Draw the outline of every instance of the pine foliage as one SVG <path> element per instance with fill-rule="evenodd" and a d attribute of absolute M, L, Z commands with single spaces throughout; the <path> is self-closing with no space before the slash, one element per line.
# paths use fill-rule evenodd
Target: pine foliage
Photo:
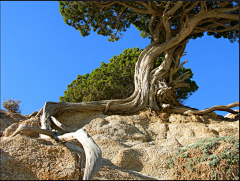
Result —
<path fill-rule="evenodd" d="M 67 86 L 67 91 L 64 91 L 64 95 L 59 98 L 61 102 L 87 102 L 103 100 L 121 99 L 129 97 L 133 93 L 134 89 L 134 80 L 135 64 L 139 56 L 143 49 L 139 50 L 139 48 L 128 48 L 123 51 L 120 55 L 116 56 L 109 60 L 109 63 L 102 62 L 99 68 L 97 68 L 89 74 L 82 75 L 78 75 L 76 80 L 74 80 L 71 84 Z M 191 76 L 184 81 L 190 84 L 190 88 L 180 88 L 176 91 L 177 99 L 178 101 L 182 102 L 188 98 L 194 92 L 198 89 L 198 87 L 195 81 L 191 80 L 193 75 L 191 69 L 182 67 L 173 77 L 173 79 L 177 77 L 180 74 L 190 71 Z M 162 62 L 162 56 L 156 59 L 155 67 L 158 67 Z"/>
<path fill-rule="evenodd" d="M 83 37 L 90 35 L 91 29 L 99 35 L 105 36 L 109 37 L 108 41 L 117 41 L 124 35 L 120 32 L 126 32 L 132 23 L 141 33 L 140 35 L 144 38 L 152 38 L 148 25 L 152 14 L 158 13 L 161 18 L 162 12 L 164 12 L 167 2 L 147 1 L 144 3 L 140 1 L 70 1 L 59 1 L 59 9 L 60 13 L 63 17 L 64 22 L 68 25 L 79 31 Z M 205 31 L 207 32 L 207 35 L 217 38 L 227 38 L 232 42 L 239 41 L 239 29 L 229 30 L 226 28 L 239 24 L 239 20 L 227 20 L 224 18 L 219 18 L 204 22 L 198 25 L 198 28 L 209 28 L 209 30 L 204 30 L 199 32 L 193 32 L 185 39 L 194 39 L 203 37 Z M 183 3 L 186 9 L 191 9 L 186 16 L 190 19 L 196 15 L 201 10 L 201 3 L 196 4 L 195 7 L 191 8 L 196 1 L 186 1 Z M 180 15 L 185 11 L 181 6 L 170 19 L 171 29 L 178 29 L 181 23 L 183 23 Z M 217 10 L 223 6 L 224 2 L 220 1 L 206 1 L 205 6 L 208 11 Z M 226 9 L 238 6 L 240 1 L 229 1 L 226 5 Z M 170 0 L 169 9 L 174 7 L 176 2 Z M 239 9 L 229 12 L 229 14 L 239 14 Z M 146 8 L 150 3 L 150 9 L 152 8 L 156 11 L 150 11 Z M 226 29 L 224 32 L 213 32 L 216 30 L 221 30 Z M 215 22 L 218 22 L 218 26 L 215 26 Z M 208 26 L 213 25 L 211 30 L 211 28 Z M 157 22 L 158 17 L 155 22 Z"/>

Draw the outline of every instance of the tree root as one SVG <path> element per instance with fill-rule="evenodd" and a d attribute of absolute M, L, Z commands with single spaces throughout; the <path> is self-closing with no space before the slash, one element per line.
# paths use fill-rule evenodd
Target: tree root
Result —
<path fill-rule="evenodd" d="M 233 103 L 232 103 L 228 105 L 225 106 L 221 105 L 217 105 L 206 109 L 200 110 L 189 110 L 184 112 L 185 115 L 199 115 L 206 114 L 212 112 L 216 110 L 222 111 L 226 111 L 234 114 L 238 114 L 238 112 L 236 112 L 230 109 L 231 108 L 239 106 L 239 102 L 235 102 Z"/>
<path fill-rule="evenodd" d="M 24 131 L 37 132 L 37 133 L 47 135 L 54 138 L 56 141 L 65 142 L 70 141 L 76 139 L 81 143 L 84 149 L 86 157 L 86 161 L 85 170 L 83 178 L 83 180 L 89 180 L 93 178 L 97 173 L 99 170 L 101 166 L 102 160 L 102 151 L 87 132 L 85 129 L 80 129 L 74 132 L 67 133 L 62 135 L 57 135 L 57 132 L 42 129 L 38 128 L 38 127 L 21 124 L 13 134 L 8 137 L 12 137 L 19 133 L 20 131 Z M 66 130 L 70 130 L 70 129 L 60 123 L 53 117 L 51 117 L 57 125 Z M 66 144 L 67 148 L 68 146 L 72 147 L 73 145 Z M 75 147 L 72 149 L 76 149 L 78 150 L 80 149 Z"/>

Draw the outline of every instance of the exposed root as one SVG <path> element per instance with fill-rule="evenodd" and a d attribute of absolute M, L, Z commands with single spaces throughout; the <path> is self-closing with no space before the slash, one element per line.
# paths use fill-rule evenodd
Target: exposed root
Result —
<path fill-rule="evenodd" d="M 84 149 L 86 157 L 86 161 L 85 170 L 83 178 L 83 180 L 89 180 L 93 178 L 97 173 L 99 170 L 101 166 L 102 160 L 102 151 L 87 132 L 85 129 L 80 129 L 75 132 L 67 133 L 63 135 L 58 136 L 55 132 L 47 130 L 39 129 L 41 128 L 21 124 L 15 132 L 11 135 L 8 137 L 13 137 L 21 131 L 26 131 L 35 132 L 53 137 L 54 139 L 58 141 L 65 142 L 70 141 L 76 139 L 81 143 Z M 68 130 L 70 129 L 64 126 L 65 125 L 60 124 L 61 127 Z M 58 120 L 57 122 L 55 118 L 54 118 L 55 123 L 57 123 L 59 127 Z M 76 149 L 76 147 L 73 148 Z"/>
<path fill-rule="evenodd" d="M 196 115 L 207 114 L 207 113 L 215 111 L 215 110 L 224 111 L 230 112 L 230 108 L 236 107 L 239 106 L 239 102 L 235 102 L 233 103 L 232 103 L 228 105 L 224 106 L 222 105 L 218 105 L 202 110 L 189 110 L 184 112 L 185 115 Z M 238 114 L 238 112 L 236 112 L 232 110 L 231 109 L 231 113 Z"/>

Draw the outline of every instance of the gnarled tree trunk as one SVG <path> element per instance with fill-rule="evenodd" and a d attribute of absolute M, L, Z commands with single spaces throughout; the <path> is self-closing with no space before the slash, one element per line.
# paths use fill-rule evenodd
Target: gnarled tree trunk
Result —
<path fill-rule="evenodd" d="M 186 37 L 195 32 L 195 33 L 204 31 L 197 26 L 202 24 L 208 19 L 212 20 L 215 18 L 225 18 L 230 19 L 230 21 L 240 19 L 237 15 L 226 13 L 220 8 L 219 12 L 213 9 L 208 11 L 204 2 L 198 2 L 194 3 L 188 8 L 186 8 L 189 3 L 183 5 L 183 1 L 179 1 L 170 8 L 169 9 L 170 1 L 168 1 L 163 12 L 151 12 L 152 15 L 149 21 L 149 30 L 152 37 L 152 41 L 150 45 L 145 48 L 141 53 L 135 66 L 135 72 L 134 79 L 135 89 L 132 95 L 125 99 L 121 99 L 97 101 L 85 103 L 53 102 L 46 102 L 43 109 L 43 113 L 41 121 L 42 127 L 44 129 L 51 130 L 51 120 L 50 116 L 54 116 L 56 113 L 74 110 L 76 111 L 81 110 L 100 110 L 105 112 L 110 111 L 114 113 L 132 113 L 147 107 L 151 110 L 158 110 L 162 107 L 165 107 L 171 105 L 181 105 L 177 100 L 176 102 L 174 91 L 180 87 L 187 87 L 188 85 L 183 81 L 190 76 L 187 72 L 181 75 L 173 81 L 173 76 L 177 71 L 186 61 L 180 65 L 180 59 L 183 55 L 187 41 Z M 181 24 L 175 29 L 171 29 L 170 20 L 181 6 L 183 9 L 183 13 L 176 16 L 180 16 L 179 23 Z M 200 11 L 189 19 L 187 13 L 197 6 L 200 3 Z M 158 67 L 154 69 L 156 58 L 163 54 L 164 58 L 162 64 Z M 238 7 L 227 10 L 232 11 L 238 9 Z"/>
<path fill-rule="evenodd" d="M 142 51 L 135 66 L 135 72 L 134 79 L 135 89 L 132 95 L 126 99 L 122 99 L 95 101 L 86 103 L 52 102 L 46 102 L 43 109 L 43 113 L 41 123 L 43 129 L 51 130 L 51 120 L 50 116 L 54 116 L 56 113 L 73 110 L 100 110 L 105 112 L 110 111 L 116 113 L 132 113 L 140 110 L 148 106 L 152 110 L 159 110 L 159 107 L 164 103 L 176 105 L 181 105 L 176 100 L 174 96 L 174 92 L 177 88 L 189 86 L 182 82 L 189 77 L 186 74 L 173 81 L 172 77 L 183 64 L 182 63 L 179 67 L 180 59 L 183 55 L 186 44 L 185 38 L 189 35 L 197 23 L 194 20 L 189 22 L 189 26 L 185 26 L 179 34 L 174 37 L 172 37 L 168 19 L 164 16 L 158 20 L 155 27 L 152 26 L 156 16 L 153 16 L 149 24 L 149 28 L 153 36 L 152 43 Z M 163 54 L 164 54 L 164 58 L 162 64 L 158 67 L 154 69 L 156 58 Z"/>

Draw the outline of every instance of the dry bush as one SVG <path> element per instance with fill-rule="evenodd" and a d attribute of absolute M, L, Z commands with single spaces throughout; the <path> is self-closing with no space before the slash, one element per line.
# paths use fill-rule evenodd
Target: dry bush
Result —
<path fill-rule="evenodd" d="M 213 138 L 201 140 L 196 143 L 191 145 L 189 143 L 184 149 L 178 149 L 175 156 L 172 160 L 169 165 L 170 168 L 174 168 L 171 177 L 175 180 L 239 180 L 239 138 L 229 137 L 219 137 L 217 138 Z"/>
<path fill-rule="evenodd" d="M 13 100 L 9 98 L 7 101 L 3 102 L 3 104 L 2 104 L 5 109 L 8 109 L 6 110 L 12 113 L 20 113 L 22 112 L 18 109 L 20 108 L 19 103 L 22 103 L 20 102 L 22 101 L 18 100 L 19 101 Z"/>

